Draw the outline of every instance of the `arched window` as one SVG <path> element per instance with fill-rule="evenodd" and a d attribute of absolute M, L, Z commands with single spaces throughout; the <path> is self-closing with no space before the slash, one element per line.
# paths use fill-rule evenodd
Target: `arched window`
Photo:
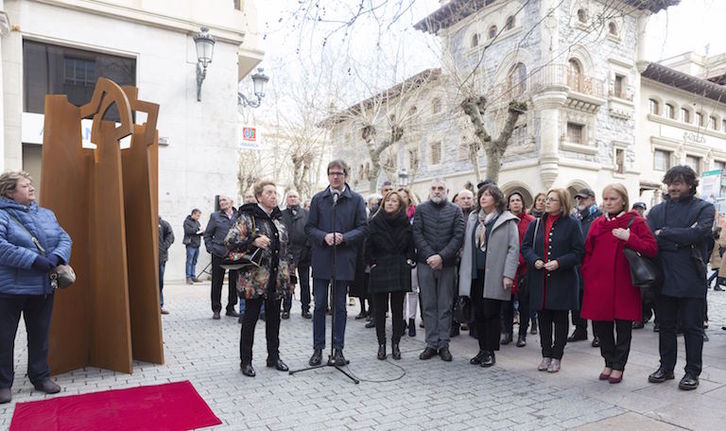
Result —
<path fill-rule="evenodd" d="M 577 14 L 578 21 L 582 23 L 586 23 L 587 21 L 587 10 L 585 9 L 578 9 Z"/>
<path fill-rule="evenodd" d="M 690 115 L 690 111 L 686 108 L 681 108 L 680 113 L 680 120 L 684 122 L 685 123 L 691 123 Z"/>
<path fill-rule="evenodd" d="M 441 110 L 441 99 L 439 98 L 434 98 L 432 101 L 432 112 L 435 114 L 439 113 Z"/>
<path fill-rule="evenodd" d="M 610 22 L 608 25 L 608 30 L 610 35 L 615 36 L 619 35 L 618 34 L 617 31 L 617 27 L 615 23 L 614 22 Z"/>
<path fill-rule="evenodd" d="M 575 59 L 570 59 L 568 63 L 569 64 L 568 73 L 568 85 L 572 90 L 577 91 L 581 91 L 582 83 L 582 70 L 579 62 Z"/>
<path fill-rule="evenodd" d="M 489 29 L 488 34 L 489 39 L 494 39 L 496 36 L 498 32 L 498 29 L 496 25 L 492 25 Z"/>
<path fill-rule="evenodd" d="M 479 44 L 479 34 L 473 34 L 471 38 L 471 47 L 473 48 L 478 46 Z"/>
<path fill-rule="evenodd" d="M 660 113 L 659 110 L 659 104 L 657 100 L 653 99 L 649 99 L 649 112 L 652 114 L 657 115 Z"/>
<path fill-rule="evenodd" d="M 525 92 L 527 88 L 526 82 L 527 74 L 526 66 L 522 63 L 517 63 L 511 70 L 508 77 L 508 85 L 512 92 L 512 95 L 519 96 Z"/>
<path fill-rule="evenodd" d="M 508 30 L 509 30 L 513 29 L 515 24 L 515 20 L 514 16 L 509 16 L 506 20 L 505 28 Z"/>
<path fill-rule="evenodd" d="M 665 104 L 665 114 L 666 118 L 673 119 L 675 119 L 675 109 L 673 105 L 671 104 Z"/>

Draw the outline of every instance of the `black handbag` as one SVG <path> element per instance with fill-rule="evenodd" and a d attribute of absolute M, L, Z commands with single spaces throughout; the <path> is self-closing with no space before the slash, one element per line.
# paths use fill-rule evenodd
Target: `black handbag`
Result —
<path fill-rule="evenodd" d="M 251 269 L 258 268 L 262 265 L 263 255 L 262 249 L 255 247 L 252 252 L 233 251 L 233 250 L 228 252 L 220 265 L 221 268 L 228 270 L 236 270 L 243 271 Z M 253 237 L 256 230 L 256 224 L 255 219 L 253 216 L 252 218 L 253 228 L 252 226 Z"/>
<path fill-rule="evenodd" d="M 629 248 L 624 248 L 623 252 L 629 264 L 632 284 L 637 287 L 654 289 L 659 289 L 663 281 L 663 277 L 661 269 L 659 265 L 655 260 L 641 254 L 641 253 Z M 634 216 L 627 225 L 627 229 L 630 228 L 635 218 Z"/>

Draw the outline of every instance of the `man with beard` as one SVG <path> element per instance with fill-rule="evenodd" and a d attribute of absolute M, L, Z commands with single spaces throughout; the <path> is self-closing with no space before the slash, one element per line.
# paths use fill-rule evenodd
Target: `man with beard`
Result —
<path fill-rule="evenodd" d="M 212 213 L 203 236 L 206 251 L 212 255 L 212 269 L 211 296 L 213 319 L 220 320 L 222 286 L 226 270 L 221 266 L 228 251 L 223 241 L 235 220 L 235 210 L 232 199 L 222 194 L 219 198 L 219 211 Z M 234 309 L 237 302 L 237 292 L 236 288 L 238 272 L 230 269 L 228 279 L 228 295 L 226 311 L 226 315 L 232 317 L 241 317 Z"/>
<path fill-rule="evenodd" d="M 664 201 L 652 208 L 646 220 L 657 238 L 659 258 L 664 277 L 662 287 L 656 294 L 656 316 L 660 326 L 659 339 L 660 367 L 647 378 L 652 383 L 659 383 L 673 379 L 677 356 L 677 325 L 681 324 L 685 341 L 686 359 L 685 374 L 678 385 L 681 390 L 692 390 L 698 387 L 702 364 L 704 305 L 707 291 L 706 276 L 707 247 L 715 215 L 715 209 L 713 205 L 695 196 L 698 183 L 697 175 L 692 168 L 683 165 L 670 168 L 662 179 L 669 189 Z"/>
<path fill-rule="evenodd" d="M 426 347 L 419 357 L 424 361 L 438 354 L 443 361 L 452 361 L 452 356 L 449 350 L 450 333 L 457 257 L 459 250 L 462 246 L 465 227 L 462 209 L 448 201 L 448 190 L 445 180 L 438 178 L 432 181 L 430 188 L 429 201 L 423 203 L 417 207 L 414 215 L 413 228 L 414 243 L 417 250 L 417 274 L 421 295 L 426 336 Z"/>

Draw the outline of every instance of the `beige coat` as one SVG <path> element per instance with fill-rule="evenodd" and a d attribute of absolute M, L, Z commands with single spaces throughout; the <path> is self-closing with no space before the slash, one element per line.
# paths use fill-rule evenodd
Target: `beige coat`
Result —
<path fill-rule="evenodd" d="M 722 229 L 720 235 L 714 247 L 710 262 L 711 266 L 711 269 L 715 269 L 723 267 L 726 267 L 726 252 L 722 258 L 719 254 L 719 247 L 726 247 L 726 227 Z"/>
<path fill-rule="evenodd" d="M 487 242 L 486 270 L 485 274 L 484 293 L 485 298 L 501 300 L 511 300 L 511 289 L 504 290 L 503 285 L 503 277 L 514 279 L 519 262 L 519 235 L 517 226 L 519 219 L 509 211 L 505 211 L 499 217 L 493 227 Z M 470 296 L 472 277 L 473 254 L 474 254 L 473 234 L 477 221 L 477 212 L 473 211 L 468 217 L 459 274 L 459 296 Z"/>

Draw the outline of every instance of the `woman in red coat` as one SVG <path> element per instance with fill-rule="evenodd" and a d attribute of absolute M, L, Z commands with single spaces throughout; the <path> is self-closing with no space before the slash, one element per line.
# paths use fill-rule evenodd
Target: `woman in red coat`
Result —
<path fill-rule="evenodd" d="M 619 383 L 622 379 L 623 371 L 629 354 L 632 331 L 632 322 L 642 320 L 641 297 L 639 287 L 632 286 L 629 265 L 622 250 L 627 247 L 650 257 L 655 257 L 658 250 L 656 241 L 645 220 L 634 211 L 626 211 L 629 207 L 627 190 L 620 184 L 610 184 L 603 189 L 603 207 L 604 215 L 594 220 L 590 228 L 585 244 L 585 253 L 582 269 L 585 285 L 581 317 L 592 320 L 594 331 L 601 341 L 601 354 L 605 361 L 605 367 L 600 375 L 600 380 L 607 380 L 611 383 Z"/>

